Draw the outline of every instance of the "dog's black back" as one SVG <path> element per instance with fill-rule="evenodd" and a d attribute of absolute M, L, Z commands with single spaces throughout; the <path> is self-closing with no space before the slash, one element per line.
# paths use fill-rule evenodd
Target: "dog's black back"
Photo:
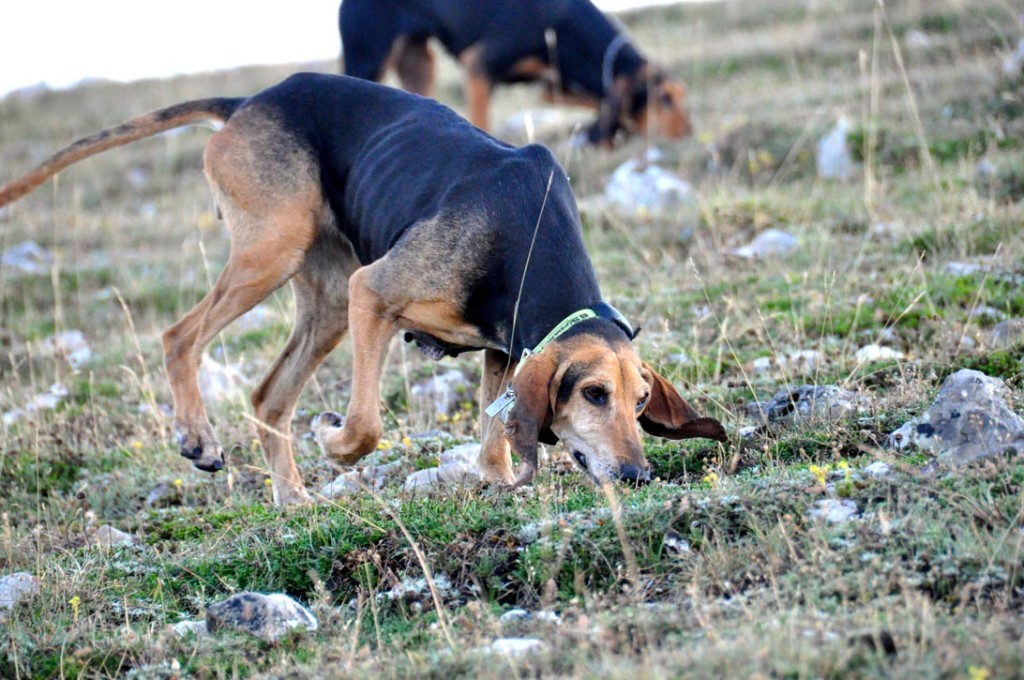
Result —
<path fill-rule="evenodd" d="M 423 229 L 432 229 L 432 244 L 447 244 L 437 252 L 439 258 L 471 258 L 471 279 L 460 282 L 467 290 L 464 318 L 490 335 L 504 336 L 522 283 L 524 291 L 520 313 L 541 327 L 550 328 L 569 313 L 602 300 L 595 274 L 584 247 L 578 212 L 568 179 L 549 150 L 537 144 L 516 149 L 493 138 L 436 101 L 349 77 L 301 73 L 248 99 L 235 115 L 256 106 L 296 137 L 299 144 L 318 159 L 322 192 L 339 228 L 350 241 L 361 264 L 375 262 Z M 531 342 L 516 332 L 514 352 Z"/>

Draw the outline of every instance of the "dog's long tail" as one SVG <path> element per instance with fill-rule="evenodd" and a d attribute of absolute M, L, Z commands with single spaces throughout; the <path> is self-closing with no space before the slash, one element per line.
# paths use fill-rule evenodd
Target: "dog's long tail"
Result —
<path fill-rule="evenodd" d="M 186 102 L 143 115 L 79 140 L 57 152 L 24 176 L 0 187 L 0 207 L 19 199 L 65 168 L 92 155 L 176 128 L 202 121 L 226 121 L 246 99 L 239 98 L 212 98 Z"/>

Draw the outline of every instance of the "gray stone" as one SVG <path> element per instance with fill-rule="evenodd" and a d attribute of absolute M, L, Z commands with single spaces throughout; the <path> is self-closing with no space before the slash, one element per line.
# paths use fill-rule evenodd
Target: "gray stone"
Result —
<path fill-rule="evenodd" d="M 749 417 L 761 423 L 778 422 L 790 422 L 811 418 L 836 419 L 866 407 L 868 402 L 865 398 L 852 392 L 830 385 L 803 385 L 780 390 L 767 402 L 751 402 L 746 405 Z"/>
<path fill-rule="evenodd" d="M 318 622 L 314 615 L 305 607 L 287 595 L 280 593 L 265 595 L 252 592 L 242 592 L 224 601 L 210 606 L 206 614 L 206 624 L 208 631 L 212 633 L 225 629 L 230 629 L 248 633 L 274 643 L 292 630 L 317 630 Z"/>
<path fill-rule="evenodd" d="M 412 411 L 431 417 L 442 414 L 447 416 L 457 412 L 462 402 L 473 398 L 473 386 L 463 373 L 456 369 L 451 369 L 442 374 L 436 375 L 418 383 L 411 388 Z"/>
<path fill-rule="evenodd" d="M 732 250 L 730 254 L 747 259 L 758 259 L 786 254 L 796 249 L 799 244 L 798 239 L 791 234 L 782 230 L 772 228 L 764 231 L 757 235 L 750 244 Z"/>
<path fill-rule="evenodd" d="M 0 623 L 4 620 L 8 611 L 21 601 L 38 593 L 39 589 L 39 580 L 34 576 L 26 572 L 18 572 L 0 578 Z"/>
<path fill-rule="evenodd" d="M 851 500 L 830 498 L 816 502 L 814 507 L 809 510 L 810 517 L 814 519 L 820 519 L 830 523 L 844 523 L 856 518 L 859 511 L 855 502 Z"/>
<path fill-rule="evenodd" d="M 1024 341 L 1024 318 L 1012 318 L 1000 322 L 993 328 L 989 336 L 988 345 L 997 349 L 1008 349 Z"/>
<path fill-rule="evenodd" d="M 1007 452 L 1019 453 L 1024 450 L 1024 421 L 1007 406 L 1008 390 L 1002 381 L 971 369 L 962 369 L 945 380 L 934 403 L 924 414 L 906 423 L 890 435 L 890 444 L 899 449 L 915 447 L 934 456 L 941 462 L 959 465 L 992 455 Z"/>

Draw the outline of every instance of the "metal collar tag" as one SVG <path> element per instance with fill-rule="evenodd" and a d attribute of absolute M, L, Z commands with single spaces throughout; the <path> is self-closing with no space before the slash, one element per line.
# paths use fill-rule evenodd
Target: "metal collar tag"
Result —
<path fill-rule="evenodd" d="M 585 308 L 577 311 L 564 319 L 537 344 L 532 350 L 525 348 L 513 374 L 516 375 L 529 357 L 542 351 L 551 342 L 579 323 L 592 318 L 597 318 L 598 314 L 590 308 Z M 499 417 L 503 422 L 507 422 L 508 416 L 515 402 L 515 395 L 513 387 L 510 381 L 504 393 L 496 399 L 484 410 L 489 417 Z"/>

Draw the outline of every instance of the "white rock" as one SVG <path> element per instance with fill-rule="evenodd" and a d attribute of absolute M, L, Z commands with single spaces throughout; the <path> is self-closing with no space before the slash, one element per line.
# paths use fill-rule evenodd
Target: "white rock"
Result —
<path fill-rule="evenodd" d="M 92 540 L 94 544 L 107 547 L 126 546 L 134 545 L 134 538 L 129 534 L 108 525 L 103 525 L 96 530 Z"/>
<path fill-rule="evenodd" d="M 860 363 L 893 360 L 899 360 L 905 357 L 903 353 L 894 349 L 876 344 L 869 344 L 859 349 L 855 355 L 855 359 Z"/>
<path fill-rule="evenodd" d="M 694 202 L 692 186 L 679 176 L 655 164 L 660 154 L 652 149 L 643 160 L 632 158 L 621 165 L 612 173 L 605 190 L 605 196 L 611 208 L 622 210 L 630 214 L 659 213 L 679 208 Z"/>
<path fill-rule="evenodd" d="M 837 419 L 863 409 L 869 404 L 865 397 L 832 385 L 799 385 L 782 389 L 775 393 L 771 399 L 765 402 L 752 401 L 747 404 L 746 409 L 749 416 L 759 423 L 780 422 L 792 422 L 810 418 Z"/>
<path fill-rule="evenodd" d="M 473 386 L 463 373 L 455 368 L 441 374 L 433 376 L 415 385 L 411 388 L 412 409 L 416 412 L 431 416 L 439 414 L 450 415 L 457 412 L 461 403 L 472 398 L 473 394 Z"/>
<path fill-rule="evenodd" d="M 917 29 L 911 29 L 905 33 L 905 40 L 908 47 L 919 49 L 928 49 L 934 45 L 934 39 L 926 33 Z"/>
<path fill-rule="evenodd" d="M 69 393 L 68 389 L 59 383 L 54 383 L 47 392 L 35 395 L 29 399 L 28 403 L 22 408 L 13 409 L 3 414 L 3 425 L 10 425 L 21 420 L 31 417 L 34 413 L 55 409 Z"/>
<path fill-rule="evenodd" d="M 971 310 L 969 316 L 972 320 L 989 321 L 1001 321 L 1007 319 L 1007 314 L 1001 310 L 987 305 L 978 305 Z"/>
<path fill-rule="evenodd" d="M 532 109 L 514 113 L 496 127 L 496 136 L 501 139 L 518 144 L 540 142 L 549 144 L 563 140 L 568 141 L 576 129 L 589 122 L 591 115 L 587 112 L 558 109 Z"/>
<path fill-rule="evenodd" d="M 787 254 L 799 246 L 799 240 L 793 235 L 781 230 L 772 228 L 759 233 L 750 244 L 730 251 L 733 255 L 747 259 L 756 259 Z"/>
<path fill-rule="evenodd" d="M 439 486 L 455 486 L 478 481 L 480 477 L 478 462 L 480 443 L 466 443 L 448 450 L 441 454 L 439 467 L 419 470 L 409 475 L 406 480 L 404 487 L 406 491 L 413 492 L 430 490 Z"/>
<path fill-rule="evenodd" d="M 250 310 L 237 319 L 230 327 L 233 332 L 259 330 L 278 318 L 277 314 L 268 304 L 260 304 Z"/>
<path fill-rule="evenodd" d="M 529 619 L 531 616 L 527 610 L 516 608 L 507 611 L 499 617 L 499 622 L 504 623 L 508 623 L 516 621 L 521 621 Z"/>
<path fill-rule="evenodd" d="M 881 479 L 887 477 L 891 471 L 889 465 L 882 461 L 874 461 L 863 469 L 864 474 L 873 479 Z"/>
<path fill-rule="evenodd" d="M 78 330 L 71 330 L 59 333 L 44 339 L 40 344 L 40 355 L 46 357 L 64 357 L 73 368 L 78 369 L 90 360 L 92 355 L 90 347 L 82 331 Z"/>
<path fill-rule="evenodd" d="M 964 277 L 973 275 L 977 273 L 985 271 L 984 267 L 975 263 L 967 263 L 952 261 L 946 263 L 945 268 L 946 273 L 956 276 Z"/>
<path fill-rule="evenodd" d="M 308 609 L 286 594 L 276 593 L 267 595 L 251 592 L 244 592 L 235 595 L 228 599 L 210 606 L 207 610 L 205 623 L 208 631 L 212 633 L 224 629 L 232 629 L 249 633 L 270 642 L 276 641 L 294 629 L 314 631 L 318 628 L 317 619 Z"/>
<path fill-rule="evenodd" d="M 1012 318 L 1000 322 L 994 327 L 989 335 L 988 344 L 992 347 L 998 349 L 1009 349 L 1024 339 L 1024 318 Z"/>
<path fill-rule="evenodd" d="M 1020 75 L 1024 64 L 1024 37 L 1019 41 L 1014 51 L 1005 58 L 1002 65 L 1002 70 L 1004 75 L 1010 78 L 1014 78 Z"/>
<path fill-rule="evenodd" d="M 561 617 L 555 612 L 548 610 L 542 610 L 535 613 L 535 618 L 540 621 L 557 625 L 561 625 Z"/>
<path fill-rule="evenodd" d="M 541 640 L 534 638 L 500 638 L 495 640 L 488 646 L 481 648 L 482 652 L 512 656 L 516 656 L 533 652 L 542 651 L 546 646 Z"/>
<path fill-rule="evenodd" d="M 691 551 L 691 546 L 689 542 L 674 531 L 671 531 L 666 533 L 663 539 L 664 546 L 667 552 L 676 556 L 683 556 L 688 555 Z"/>
<path fill-rule="evenodd" d="M 14 607 L 19 602 L 38 593 L 39 589 L 39 580 L 34 576 L 26 572 L 18 572 L 0 578 L 0 623 L 4 620 L 7 611 Z"/>
<path fill-rule="evenodd" d="M 53 254 L 40 246 L 34 241 L 29 240 L 21 243 L 5 251 L 0 257 L 0 264 L 5 268 L 11 268 L 22 274 L 45 274 L 49 272 L 55 261 Z"/>
<path fill-rule="evenodd" d="M 177 623 L 172 627 L 173 631 L 178 637 L 183 638 L 190 634 L 197 636 L 207 635 L 207 625 L 205 620 L 201 621 L 193 621 L 185 620 Z"/>
<path fill-rule="evenodd" d="M 817 148 L 817 166 L 818 176 L 825 179 L 847 180 L 853 175 L 853 160 L 850 154 L 848 143 L 848 136 L 850 128 L 849 121 L 845 116 L 841 116 L 834 127 L 819 141 Z"/>
<path fill-rule="evenodd" d="M 246 392 L 245 385 L 247 381 L 245 377 L 238 368 L 220 363 L 204 353 L 199 368 L 199 387 L 204 400 L 209 403 L 213 402 L 246 400 Z"/>
<path fill-rule="evenodd" d="M 393 462 L 380 465 L 363 467 L 348 471 L 339 475 L 321 489 L 320 495 L 327 499 L 333 499 L 348 495 L 365 488 L 373 490 L 379 490 L 383 488 L 389 475 L 401 468 L 404 463 L 401 459 Z"/>
<path fill-rule="evenodd" d="M 855 518 L 859 512 L 855 501 L 844 499 L 825 499 L 816 502 L 814 507 L 809 510 L 809 515 L 815 519 L 822 519 L 829 523 L 845 523 Z"/>

